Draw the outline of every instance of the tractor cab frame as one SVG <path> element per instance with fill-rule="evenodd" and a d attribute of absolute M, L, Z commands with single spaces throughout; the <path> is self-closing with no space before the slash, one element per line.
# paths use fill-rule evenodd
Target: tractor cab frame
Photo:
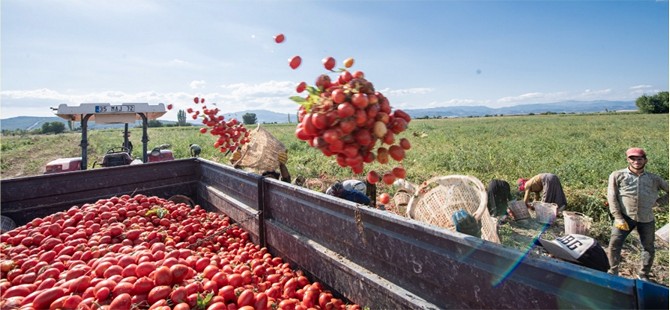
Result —
<path fill-rule="evenodd" d="M 142 162 L 147 163 L 149 155 L 148 148 L 148 121 L 156 119 L 162 116 L 166 113 L 165 105 L 161 103 L 155 105 L 151 105 L 147 103 L 124 103 L 117 105 L 113 105 L 109 103 L 83 103 L 78 106 L 69 106 L 63 103 L 54 109 L 57 116 L 69 121 L 79 121 L 81 124 L 82 137 L 80 145 L 82 152 L 80 167 L 81 170 L 86 170 L 88 166 L 87 150 L 88 144 L 88 121 L 104 124 L 125 124 L 124 129 L 124 137 L 123 146 L 128 146 L 128 123 L 134 123 L 138 120 L 142 120 Z M 127 160 L 126 156 L 130 157 L 128 153 L 114 151 L 108 154 L 110 158 L 104 158 L 108 161 L 103 160 L 103 167 L 107 161 L 109 166 L 125 165 Z M 126 158 L 120 161 L 116 160 Z"/>

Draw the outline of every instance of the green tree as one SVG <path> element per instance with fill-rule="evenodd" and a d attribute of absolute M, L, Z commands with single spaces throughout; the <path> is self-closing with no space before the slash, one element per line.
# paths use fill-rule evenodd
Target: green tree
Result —
<path fill-rule="evenodd" d="M 149 120 L 147 124 L 149 128 L 150 127 L 163 127 L 163 123 L 157 120 Z"/>
<path fill-rule="evenodd" d="M 243 118 L 243 122 L 245 125 L 249 125 L 256 124 L 257 122 L 257 117 L 255 113 L 246 113 L 241 117 Z"/>
<path fill-rule="evenodd" d="M 65 130 L 65 124 L 61 122 L 56 121 L 54 122 L 45 122 L 42 126 L 41 133 L 45 134 L 52 133 L 56 134 L 63 133 Z"/>
<path fill-rule="evenodd" d="M 186 114 L 184 110 L 179 110 L 178 113 L 177 118 L 178 116 L 178 126 L 186 126 Z"/>
<path fill-rule="evenodd" d="M 660 92 L 655 95 L 651 96 L 644 95 L 640 97 L 636 100 L 636 106 L 639 108 L 640 112 L 647 113 L 668 113 L 669 109 L 668 105 L 669 95 L 668 91 L 663 91 L 665 92 Z"/>

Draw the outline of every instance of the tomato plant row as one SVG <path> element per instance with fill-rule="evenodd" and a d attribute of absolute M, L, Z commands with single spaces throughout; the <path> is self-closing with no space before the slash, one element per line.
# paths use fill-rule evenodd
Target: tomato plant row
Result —
<path fill-rule="evenodd" d="M 37 218 L 25 225 L 0 235 L 0 272 L 1 309 L 246 309 L 359 309 L 359 305 L 350 305 L 335 297 L 318 282 L 310 282 L 300 270 L 294 270 L 279 257 L 273 257 L 266 249 L 252 243 L 249 234 L 223 214 L 208 212 L 199 206 L 192 207 L 153 196 L 137 195 L 124 195 L 78 206 L 41 218 Z"/>

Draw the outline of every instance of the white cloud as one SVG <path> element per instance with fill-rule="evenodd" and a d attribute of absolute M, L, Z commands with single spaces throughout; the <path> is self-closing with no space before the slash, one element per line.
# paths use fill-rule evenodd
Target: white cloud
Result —
<path fill-rule="evenodd" d="M 384 88 L 386 89 L 378 90 L 387 97 L 390 96 L 410 95 L 423 94 L 427 94 L 432 92 L 435 90 L 432 88 L 416 88 L 398 89 L 394 89 Z"/>
<path fill-rule="evenodd" d="M 653 87 L 650 85 L 634 85 L 636 86 L 631 86 L 630 89 L 633 90 L 648 89 Z"/>
<path fill-rule="evenodd" d="M 190 83 L 189 85 L 191 89 L 201 89 L 205 87 L 206 86 L 206 82 L 203 80 L 195 80 L 191 82 Z"/>

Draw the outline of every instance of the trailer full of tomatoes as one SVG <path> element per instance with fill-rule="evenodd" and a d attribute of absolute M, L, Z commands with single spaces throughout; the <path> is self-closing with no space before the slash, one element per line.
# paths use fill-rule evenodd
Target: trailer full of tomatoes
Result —
<path fill-rule="evenodd" d="M 377 162 L 383 165 L 389 164 L 389 157 L 399 163 L 405 158 L 405 151 L 411 148 L 410 142 L 405 137 L 396 141 L 396 135 L 406 130 L 411 118 L 408 114 L 399 109 L 393 110 L 387 97 L 375 89 L 372 83 L 366 79 L 362 71 L 348 71 L 354 62 L 353 58 L 348 58 L 343 62 L 344 68 L 333 70 L 336 62 L 333 57 L 325 57 L 322 62 L 325 69 L 339 74 L 336 79 L 331 79 L 328 74 L 322 74 L 317 78 L 314 86 L 308 86 L 302 81 L 296 88 L 297 93 L 308 92 L 307 96 L 292 96 L 293 100 L 300 104 L 298 115 L 299 122 L 296 129 L 297 138 L 307 142 L 310 146 L 319 149 L 325 156 L 335 156 L 339 166 L 350 168 L 354 174 L 363 174 L 365 164 Z M 374 184 L 381 180 L 388 185 L 392 184 L 397 178 L 401 179 L 405 178 L 405 169 L 398 165 L 381 175 L 374 170 L 368 171 L 367 178 L 369 183 Z M 298 55 L 288 60 L 290 67 L 295 69 L 302 63 Z"/>
<path fill-rule="evenodd" d="M 294 270 L 279 257 L 274 257 L 263 248 L 250 242 L 248 233 L 224 214 L 208 212 L 199 206 L 191 207 L 183 203 L 176 203 L 159 197 L 140 195 L 125 195 L 78 206 L 41 218 L 36 218 L 27 224 L 0 235 L 0 267 L 2 276 L 0 282 L 0 309 L 246 309 L 361 309 L 358 305 L 347 304 L 317 282 L 310 282 L 300 270 Z"/>

